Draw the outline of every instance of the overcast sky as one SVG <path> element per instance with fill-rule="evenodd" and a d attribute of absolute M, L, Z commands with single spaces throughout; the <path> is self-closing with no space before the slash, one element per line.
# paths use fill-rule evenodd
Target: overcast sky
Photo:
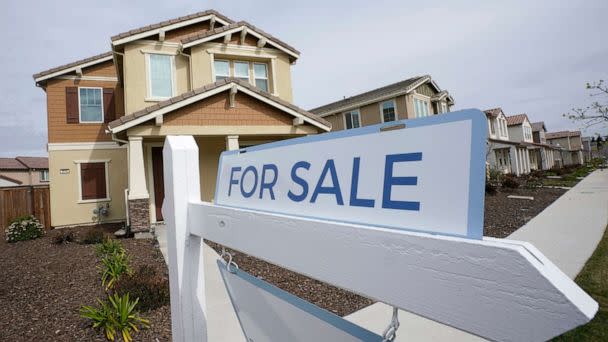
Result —
<path fill-rule="evenodd" d="M 245 20 L 278 37 L 301 51 L 301 57 L 291 69 L 295 104 L 308 109 L 412 76 L 430 74 L 439 86 L 452 94 L 457 105 L 452 109 L 502 107 L 507 114 L 527 113 L 532 121 L 545 121 L 549 130 L 577 129 L 581 126 L 561 116 L 572 108 L 583 106 L 591 101 L 585 88 L 585 82 L 608 78 L 608 27 L 606 23 L 608 1 L 363 1 L 174 1 L 45 1 L 3 0 L 0 25 L 4 43 L 0 58 L 0 118 L 0 156 L 29 155 L 46 155 L 46 94 L 35 86 L 31 74 L 109 50 L 110 36 L 131 29 L 207 9 L 215 9 L 234 20 Z M 608 134 L 608 127 L 604 124 L 586 132 Z"/>

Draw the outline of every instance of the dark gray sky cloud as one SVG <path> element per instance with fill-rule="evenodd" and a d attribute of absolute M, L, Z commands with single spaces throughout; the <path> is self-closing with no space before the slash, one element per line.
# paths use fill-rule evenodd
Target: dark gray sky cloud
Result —
<path fill-rule="evenodd" d="M 605 16 L 608 11 L 608 1 L 426 1 L 308 1 L 304 2 L 266 1 L 108 1 L 102 2 L 5 0 L 0 17 L 0 27 L 5 43 L 0 58 L 0 90 L 3 100 L 0 107 L 0 156 L 23 154 L 44 155 L 46 150 L 46 105 L 44 92 L 35 86 L 31 75 L 36 72 L 110 50 L 109 36 L 137 27 L 202 10 L 213 8 L 236 20 L 246 20 L 286 41 L 300 50 L 303 54 L 291 71 L 296 104 L 306 109 L 416 75 L 431 74 L 441 87 L 450 91 L 456 102 L 455 109 L 501 107 L 509 114 L 527 113 L 533 121 L 545 121 L 549 130 L 577 129 L 581 126 L 562 117 L 570 108 L 584 106 L 591 101 L 584 87 L 586 82 L 608 78 L 608 49 Z M 598 132 L 608 135 L 608 127 L 604 125 L 587 130 L 586 135 Z"/>

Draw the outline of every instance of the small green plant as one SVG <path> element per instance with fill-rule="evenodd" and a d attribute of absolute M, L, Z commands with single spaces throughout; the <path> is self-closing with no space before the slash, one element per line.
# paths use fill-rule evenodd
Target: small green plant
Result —
<path fill-rule="evenodd" d="M 520 184 L 519 183 L 515 178 L 511 176 L 506 176 L 508 177 L 504 177 L 501 182 L 501 185 L 503 188 L 512 189 L 518 188 Z"/>
<path fill-rule="evenodd" d="M 169 284 L 167 279 L 157 274 L 156 270 L 152 267 L 148 265 L 143 265 L 131 275 L 121 278 L 114 287 L 113 292 L 121 295 L 128 294 L 139 299 L 138 309 L 144 312 L 161 307 L 169 303 L 170 295 Z"/>
<path fill-rule="evenodd" d="M 53 243 L 59 245 L 63 244 L 67 244 L 74 241 L 75 240 L 74 235 L 72 232 L 59 232 L 61 233 L 55 235 L 53 238 Z"/>
<path fill-rule="evenodd" d="M 139 327 L 145 328 L 149 327 L 149 321 L 139 316 L 135 309 L 138 303 L 138 297 L 134 300 L 129 300 L 129 293 L 122 296 L 115 294 L 108 297 L 107 301 L 102 301 L 98 299 L 99 307 L 86 306 L 82 306 L 80 310 L 81 317 L 91 320 L 94 328 L 102 330 L 108 340 L 115 341 L 116 336 L 121 336 L 124 342 L 128 342 L 132 341 L 131 331 L 139 332 Z"/>
<path fill-rule="evenodd" d="M 105 237 L 101 243 L 96 246 L 96 253 L 98 257 L 102 258 L 108 255 L 124 252 L 124 249 L 122 245 L 118 240 L 107 237 Z"/>
<path fill-rule="evenodd" d="M 124 251 L 120 251 L 104 256 L 101 260 L 101 275 L 102 285 L 105 287 L 106 291 L 110 290 L 120 278 L 124 274 L 130 275 L 132 271 L 129 264 L 129 259 Z"/>
<path fill-rule="evenodd" d="M 9 226 L 5 229 L 6 241 L 10 243 L 20 241 L 24 241 L 38 238 L 44 235 L 45 231 L 43 226 L 35 217 L 31 215 L 26 216 L 18 217 L 11 222 Z"/>
<path fill-rule="evenodd" d="M 83 245 L 84 244 L 95 244 L 102 243 L 104 239 L 104 233 L 101 231 L 93 229 L 89 229 L 82 240 Z"/>

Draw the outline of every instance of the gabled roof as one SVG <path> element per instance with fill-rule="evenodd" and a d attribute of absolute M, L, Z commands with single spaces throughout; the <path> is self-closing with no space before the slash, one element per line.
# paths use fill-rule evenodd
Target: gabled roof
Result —
<path fill-rule="evenodd" d="M 557 132 L 550 132 L 545 134 L 546 139 L 555 139 L 568 137 L 572 137 L 581 136 L 581 132 L 579 131 L 561 131 Z"/>
<path fill-rule="evenodd" d="M 28 170 L 28 167 L 17 160 L 18 159 L 12 158 L 0 158 L 0 169 L 7 170 Z"/>
<path fill-rule="evenodd" d="M 29 157 L 19 156 L 15 158 L 30 169 L 48 169 L 48 158 L 46 157 Z"/>
<path fill-rule="evenodd" d="M 484 113 L 487 115 L 485 116 L 495 117 L 499 116 L 501 113 L 504 114 L 501 108 L 500 107 L 496 107 L 498 108 L 495 108 L 484 110 Z"/>
<path fill-rule="evenodd" d="M 311 112 L 316 114 L 321 117 L 327 116 L 335 113 L 352 109 L 372 103 L 409 93 L 419 86 L 429 81 L 433 87 L 439 92 L 441 91 L 438 86 L 434 83 L 429 75 L 425 75 L 423 76 L 417 76 L 385 86 L 334 102 L 309 110 Z"/>
<path fill-rule="evenodd" d="M 234 21 L 214 10 L 208 10 L 185 16 L 163 21 L 155 24 L 145 26 L 124 32 L 111 37 L 112 43 L 114 45 L 119 45 L 124 43 L 132 39 L 140 39 L 157 34 L 162 29 L 173 29 L 189 25 L 206 20 L 213 16 L 218 21 L 224 25 L 232 24 Z"/>
<path fill-rule="evenodd" d="M 526 114 L 518 114 L 516 115 L 508 116 L 506 117 L 508 126 L 519 125 L 521 124 L 526 120 L 530 121 L 529 120 Z"/>
<path fill-rule="evenodd" d="M 113 59 L 113 53 L 111 51 L 83 59 L 53 68 L 37 73 L 33 75 L 35 82 L 40 82 L 44 80 L 72 72 L 79 68 L 83 68 L 95 65 L 104 62 L 108 61 Z"/>
<path fill-rule="evenodd" d="M 534 132 L 540 131 L 542 130 L 546 131 L 547 130 L 545 125 L 543 121 L 539 122 L 537 122 L 531 123 L 533 133 Z"/>
<path fill-rule="evenodd" d="M 306 122 L 327 131 L 331 130 L 331 124 L 327 121 L 292 104 L 257 88 L 246 82 L 233 78 L 227 78 L 183 94 L 169 99 L 128 115 L 122 117 L 109 123 L 108 128 L 111 133 L 117 133 L 134 126 L 152 119 L 159 115 L 163 115 L 221 92 L 230 90 L 235 86 L 237 91 L 241 91 L 289 114 L 302 119 Z"/>
<path fill-rule="evenodd" d="M 181 40 L 184 49 L 196 45 L 222 37 L 229 34 L 240 32 L 242 32 L 245 28 L 247 33 L 257 37 L 255 38 L 265 38 L 268 43 L 289 54 L 294 58 L 298 58 L 300 54 L 298 50 L 286 43 L 249 23 L 245 21 L 239 21 L 239 22 L 200 33 L 200 34 L 187 37 Z"/>

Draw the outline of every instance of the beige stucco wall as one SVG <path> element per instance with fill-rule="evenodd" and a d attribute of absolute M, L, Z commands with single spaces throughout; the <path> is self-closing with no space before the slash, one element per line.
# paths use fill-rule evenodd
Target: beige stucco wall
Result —
<path fill-rule="evenodd" d="M 213 75 L 212 66 L 214 59 L 223 59 L 264 62 L 268 64 L 270 91 L 275 95 L 289 102 L 293 102 L 291 75 L 291 66 L 288 55 L 276 49 L 264 48 L 255 48 L 248 46 L 234 45 L 232 44 L 228 45 L 216 43 L 205 43 L 191 48 L 191 57 L 193 69 L 192 84 L 197 88 L 213 82 Z"/>
<path fill-rule="evenodd" d="M 120 220 L 125 219 L 125 213 L 124 190 L 127 186 L 127 149 L 99 149 L 68 151 L 49 151 L 49 175 L 51 180 L 50 187 L 51 219 L 51 226 L 60 226 L 93 223 L 93 209 L 100 203 L 79 203 L 79 194 L 78 165 L 74 161 L 85 160 L 109 160 L 108 169 L 110 204 L 110 215 L 104 220 Z M 69 174 L 60 174 L 60 169 L 69 169 Z"/>
<path fill-rule="evenodd" d="M 125 46 L 123 62 L 125 102 L 125 111 L 127 115 L 136 111 L 155 104 L 159 101 L 148 100 L 148 94 L 146 64 L 146 52 L 166 52 L 175 54 L 175 86 L 176 96 L 190 90 L 189 75 L 189 62 L 187 57 L 181 55 L 177 55 L 177 45 L 174 43 L 164 43 L 151 44 L 143 42 L 135 42 Z"/>

